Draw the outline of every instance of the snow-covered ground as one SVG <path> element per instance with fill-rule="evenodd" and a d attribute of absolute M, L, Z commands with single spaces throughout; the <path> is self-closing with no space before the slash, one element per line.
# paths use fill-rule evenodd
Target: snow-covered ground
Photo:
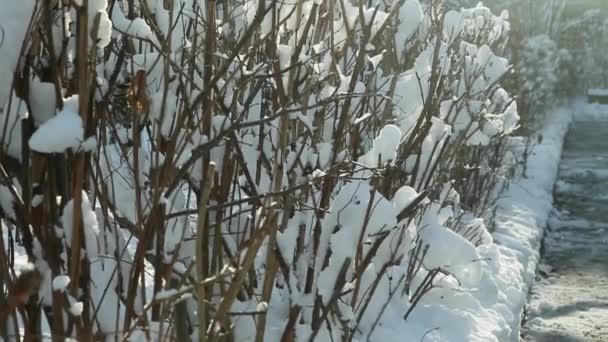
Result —
<path fill-rule="evenodd" d="M 556 202 L 543 243 L 544 253 L 537 281 L 532 291 L 531 300 L 527 308 L 528 318 L 523 330 L 527 341 L 608 341 L 608 267 L 606 262 L 608 255 L 608 143 L 605 136 L 608 128 L 608 112 L 593 110 L 582 112 L 573 125 L 566 139 L 563 157 L 560 167 L 560 179 L 556 185 Z"/>

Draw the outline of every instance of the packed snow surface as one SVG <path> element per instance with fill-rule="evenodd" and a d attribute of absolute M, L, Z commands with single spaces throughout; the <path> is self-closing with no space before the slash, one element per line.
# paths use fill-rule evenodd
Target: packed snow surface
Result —
<path fill-rule="evenodd" d="M 544 251 L 542 262 L 527 310 L 527 321 L 524 327 L 525 341 L 608 341 L 608 268 L 606 263 L 608 259 L 608 159 L 608 143 L 605 138 L 608 131 L 608 116 L 601 120 L 601 112 L 596 111 L 595 120 L 590 121 L 587 114 L 574 123 L 566 139 L 563 158 L 560 168 L 560 180 L 556 186 L 555 193 L 556 199 L 554 208 L 543 243 Z"/>

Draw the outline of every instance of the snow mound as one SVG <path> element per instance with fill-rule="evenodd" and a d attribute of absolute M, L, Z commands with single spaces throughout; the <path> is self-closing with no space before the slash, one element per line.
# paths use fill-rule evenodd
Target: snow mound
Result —
<path fill-rule="evenodd" d="M 29 144 L 32 150 L 42 153 L 62 153 L 69 149 L 76 150 L 84 140 L 84 131 L 83 122 L 74 105 L 66 103 L 65 108 L 55 116 L 49 119 L 36 130 L 30 139 Z"/>
<path fill-rule="evenodd" d="M 386 125 L 381 131 L 378 137 L 375 138 L 373 144 L 373 148 L 366 154 L 359 159 L 359 162 L 370 167 L 383 166 L 384 163 L 396 160 L 396 152 L 400 143 L 402 134 L 401 130 L 396 125 Z"/>
<path fill-rule="evenodd" d="M 419 235 L 423 243 L 429 245 L 429 250 L 423 262 L 427 269 L 432 269 L 441 268 L 451 273 L 462 284 L 468 288 L 478 287 L 481 277 L 481 264 L 479 261 L 480 257 L 475 246 L 470 242 L 458 234 L 451 230 L 436 223 L 430 223 L 419 228 Z"/>
<path fill-rule="evenodd" d="M 408 186 L 403 186 L 396 192 L 392 200 L 396 208 L 399 212 L 409 207 L 416 199 L 419 195 L 412 187 Z"/>

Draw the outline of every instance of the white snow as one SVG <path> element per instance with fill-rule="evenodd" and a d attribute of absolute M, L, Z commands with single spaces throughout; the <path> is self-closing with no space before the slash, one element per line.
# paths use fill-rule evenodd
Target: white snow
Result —
<path fill-rule="evenodd" d="M 42 205 L 43 199 L 44 201 L 44 196 L 39 194 L 32 196 L 31 205 L 33 207 L 38 207 L 41 203 Z"/>
<path fill-rule="evenodd" d="M 70 282 L 70 280 L 69 276 L 65 275 L 59 275 L 54 278 L 52 283 L 52 287 L 54 291 L 59 291 L 63 292 L 66 288 Z"/>
<path fill-rule="evenodd" d="M 456 279 L 467 288 L 483 287 L 483 284 L 479 284 L 481 277 L 481 267 L 480 256 L 475 246 L 469 241 L 452 230 L 442 226 L 436 222 L 429 222 L 420 226 L 418 235 L 421 239 L 423 244 L 429 244 L 429 249 L 427 254 L 423 261 L 423 263 L 427 269 L 443 268 L 455 276 Z"/>
<path fill-rule="evenodd" d="M 76 150 L 84 140 L 84 129 L 82 120 L 77 111 L 74 107 L 66 103 L 63 110 L 40 126 L 34 133 L 30 139 L 29 144 L 31 149 L 41 153 L 62 153 L 69 149 Z"/>
<path fill-rule="evenodd" d="M 39 125 L 47 121 L 55 115 L 57 105 L 55 96 L 55 86 L 53 83 L 45 82 L 41 82 L 37 77 L 30 81 L 30 104 L 35 122 Z"/>
<path fill-rule="evenodd" d="M 398 42 L 396 46 L 398 49 L 398 56 L 400 57 L 404 49 L 405 44 L 414 34 L 417 30 L 423 19 L 423 13 L 421 3 L 417 0 L 408 0 L 403 3 L 399 12 L 399 24 L 397 28 L 396 38 Z"/>
<path fill-rule="evenodd" d="M 0 184 L 0 206 L 7 217 L 12 219 L 16 219 L 16 215 L 14 207 L 13 198 L 13 194 L 10 188 L 3 184 Z"/>
<path fill-rule="evenodd" d="M 92 152 L 96 150 L 98 146 L 97 138 L 94 136 L 92 136 L 88 138 L 80 145 L 80 150 L 83 151 L 88 152 Z"/>
<path fill-rule="evenodd" d="M 403 186 L 396 192 L 392 200 L 396 208 L 399 212 L 405 209 L 418 197 L 418 193 L 410 186 Z"/>
<path fill-rule="evenodd" d="M 160 292 L 155 295 L 155 300 L 161 301 L 164 300 L 174 297 L 178 294 L 178 290 L 176 289 L 169 289 Z"/>
<path fill-rule="evenodd" d="M 108 6 L 107 0 L 88 0 L 88 14 L 89 28 L 91 31 L 91 37 L 96 37 L 96 43 L 98 48 L 104 48 L 111 42 L 112 23 L 106 10 Z M 93 30 L 97 28 L 95 32 Z"/>
<path fill-rule="evenodd" d="M 382 166 L 387 162 L 396 160 L 396 152 L 401 140 L 401 131 L 396 125 L 386 125 L 381 131 L 378 137 L 374 140 L 372 149 L 366 154 L 359 159 L 359 162 L 370 167 Z"/>
<path fill-rule="evenodd" d="M 263 302 L 259 302 L 256 307 L 256 311 L 261 312 L 266 312 L 268 309 L 268 304 L 269 303 L 261 301 Z"/>
<path fill-rule="evenodd" d="M 17 6 L 11 6 L 11 3 L 4 1 L 0 13 L 0 121 L 7 124 L 12 127 L 7 133 L 11 138 L 9 139 L 5 136 L 2 143 L 5 150 L 9 155 L 20 160 L 21 158 L 21 139 L 20 118 L 27 117 L 28 113 L 25 104 L 15 96 L 11 91 L 13 77 L 16 70 L 18 59 L 21 52 L 21 48 L 27 32 L 36 3 L 35 1 L 31 1 L 19 2 Z M 7 110 L 10 102 L 10 110 Z"/>
<path fill-rule="evenodd" d="M 84 239 L 87 256 L 90 261 L 96 260 L 100 253 L 99 242 L 99 228 L 96 215 L 92 208 L 86 192 L 82 191 L 81 211 L 83 226 Z M 70 200 L 64 208 L 61 220 L 63 225 L 66 239 L 71 246 L 73 230 L 74 200 Z"/>
<path fill-rule="evenodd" d="M 112 23 L 115 29 L 124 34 L 138 38 L 152 40 L 154 36 L 150 27 L 145 21 L 144 19 L 138 17 L 131 20 L 128 19 L 120 8 L 119 6 L 114 6 L 112 13 Z"/>
<path fill-rule="evenodd" d="M 19 6 L 11 6 L 7 3 L 2 3 L 2 11 L 0 11 L 0 22 L 2 26 L 0 46 L 0 81 L 0 109 L 4 107 L 8 98 L 13 76 L 19 55 L 21 51 L 21 45 L 24 40 L 28 27 L 31 16 L 36 3 L 35 1 L 19 2 Z"/>
<path fill-rule="evenodd" d="M 69 307 L 69 312 L 74 316 L 81 316 L 83 311 L 84 306 L 82 302 L 79 301 L 74 303 Z"/>

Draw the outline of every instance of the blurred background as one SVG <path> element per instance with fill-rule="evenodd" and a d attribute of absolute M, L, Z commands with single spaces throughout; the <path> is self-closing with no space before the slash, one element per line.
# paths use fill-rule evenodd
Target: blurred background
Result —
<path fill-rule="evenodd" d="M 564 97 L 583 96 L 588 90 L 599 88 L 603 89 L 608 88 L 608 1 L 604 0 L 491 0 L 482 2 L 474 0 L 448 0 L 445 5 L 453 9 L 481 6 L 486 6 L 496 13 L 507 9 L 511 27 L 510 44 L 504 53 L 514 66 L 512 75 L 508 81 L 510 91 L 517 94 L 520 113 L 524 121 L 539 112 L 543 104 L 555 102 Z"/>

